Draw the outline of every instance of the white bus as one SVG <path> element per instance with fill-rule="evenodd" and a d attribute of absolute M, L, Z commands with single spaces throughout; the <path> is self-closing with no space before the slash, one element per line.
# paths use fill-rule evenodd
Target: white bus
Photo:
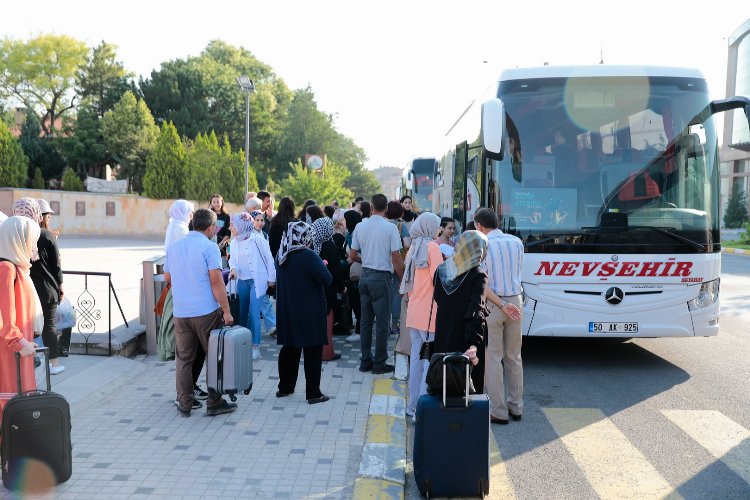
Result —
<path fill-rule="evenodd" d="M 418 213 L 427 212 L 433 212 L 433 179 L 436 168 L 436 159 L 433 157 L 419 157 L 411 160 L 404 169 L 399 192 L 400 198 L 407 195 L 412 198 L 413 210 Z"/>
<path fill-rule="evenodd" d="M 446 135 L 447 143 L 436 172 L 435 193 L 441 215 L 454 217 L 462 229 L 478 207 L 492 207 L 499 216 L 502 230 L 517 235 L 525 245 L 523 281 L 525 299 L 523 333 L 530 336 L 607 337 L 715 336 L 719 330 L 720 224 L 718 147 L 712 114 L 738 108 L 749 114 L 750 101 L 745 97 L 709 102 L 706 82 L 698 70 L 655 67 L 598 66 L 548 67 L 506 70 L 488 98 L 473 102 Z"/>

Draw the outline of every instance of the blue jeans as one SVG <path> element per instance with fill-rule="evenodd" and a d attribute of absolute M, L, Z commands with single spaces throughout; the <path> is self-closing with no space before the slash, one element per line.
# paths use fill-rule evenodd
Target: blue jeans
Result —
<path fill-rule="evenodd" d="M 237 289 L 240 302 L 240 311 L 239 324 L 251 331 L 254 345 L 259 345 L 261 338 L 261 326 L 260 315 L 262 298 L 257 298 L 255 290 L 254 280 L 250 279 L 246 280 L 238 280 Z"/>
<path fill-rule="evenodd" d="M 379 369 L 384 367 L 388 358 L 387 343 L 390 332 L 390 327 L 392 295 L 392 280 L 389 272 L 373 270 L 363 267 L 359 283 L 359 288 L 361 303 L 361 324 L 360 329 L 361 367 L 366 368 L 370 367 Z M 373 333 L 375 337 L 375 348 L 374 357 L 372 351 Z"/>
<path fill-rule="evenodd" d="M 399 323 L 401 311 L 401 297 L 399 293 L 400 284 L 401 282 L 398 277 L 395 273 L 391 273 L 391 292 L 392 296 L 391 307 L 391 324 L 395 325 Z"/>
<path fill-rule="evenodd" d="M 267 294 L 263 294 L 259 300 L 261 301 L 260 310 L 262 314 L 263 318 L 263 322 L 265 327 L 265 331 L 268 332 L 276 326 L 276 314 L 275 307 L 269 296 Z"/>

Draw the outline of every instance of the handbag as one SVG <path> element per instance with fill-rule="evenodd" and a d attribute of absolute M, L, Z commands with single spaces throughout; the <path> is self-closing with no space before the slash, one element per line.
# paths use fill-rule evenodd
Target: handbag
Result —
<path fill-rule="evenodd" d="M 426 379 L 427 390 L 428 394 L 440 396 L 443 395 L 443 377 L 445 372 L 445 396 L 448 398 L 464 398 L 467 383 L 466 376 L 467 362 L 471 371 L 471 364 L 469 360 L 463 353 L 457 352 L 451 353 L 436 353 L 432 355 L 427 372 Z M 471 376 L 468 381 L 470 394 L 476 393 Z"/>
<path fill-rule="evenodd" d="M 168 293 L 171 288 L 171 283 L 168 283 L 164 288 L 161 293 L 159 298 L 154 308 L 154 312 L 159 316 L 163 316 L 164 310 L 164 306 L 166 298 Z"/>
<path fill-rule="evenodd" d="M 61 330 L 74 327 L 76 323 L 76 310 L 66 295 L 56 309 L 56 329 Z"/>

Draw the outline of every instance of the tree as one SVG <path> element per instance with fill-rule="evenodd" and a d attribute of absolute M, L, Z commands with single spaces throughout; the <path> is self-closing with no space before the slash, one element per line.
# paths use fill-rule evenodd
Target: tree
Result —
<path fill-rule="evenodd" d="M 744 223 L 748 222 L 748 206 L 747 195 L 738 183 L 734 183 L 732 187 L 732 191 L 730 195 L 724 217 L 724 226 L 729 229 L 734 228 L 742 228 Z"/>
<path fill-rule="evenodd" d="M 244 204 L 245 196 L 245 174 L 244 159 L 245 155 L 243 150 L 232 151 L 228 138 L 225 135 L 222 147 L 222 172 L 221 177 L 225 184 L 221 192 L 226 193 L 225 199 L 237 203 Z M 249 191 L 259 191 L 259 186 L 254 169 L 249 164 L 247 178 Z"/>
<path fill-rule="evenodd" d="M 211 41 L 200 56 L 170 61 L 162 64 L 160 70 L 151 72 L 151 78 L 140 83 L 144 98 L 152 110 L 157 121 L 172 120 L 182 136 L 193 137 L 215 131 L 218 137 L 227 136 L 234 151 L 244 147 L 245 131 L 245 94 L 238 88 L 236 77 L 247 74 L 254 82 L 256 90 L 250 100 L 250 146 L 251 161 L 263 181 L 274 168 L 282 125 L 285 121 L 291 93 L 285 83 L 275 75 L 269 66 L 259 61 L 247 49 L 234 47 L 220 41 Z M 282 164 L 294 160 L 297 156 L 289 156 Z"/>
<path fill-rule="evenodd" d="M 0 93 L 5 98 L 11 97 L 17 99 L 27 108 L 36 112 L 45 136 L 53 136 L 57 126 L 57 119 L 74 107 L 77 94 L 75 87 L 76 72 L 85 61 L 88 49 L 84 43 L 65 35 L 42 35 L 25 42 L 6 38 L 0 42 Z"/>
<path fill-rule="evenodd" d="M 281 183 L 281 191 L 286 196 L 290 196 L 297 200 L 315 199 L 321 202 L 327 202 L 333 199 L 338 199 L 342 207 L 355 196 L 352 192 L 343 186 L 350 173 L 346 168 L 330 161 L 318 172 L 314 171 L 303 166 L 299 158 L 296 163 L 290 165 L 292 172 Z"/>
<path fill-rule="evenodd" d="M 159 128 L 155 125 L 153 117 L 142 98 L 137 100 L 134 94 L 128 90 L 113 109 L 106 112 L 102 120 L 102 131 L 106 147 L 120 164 L 120 170 L 117 177 L 130 179 L 131 188 L 136 192 L 140 192 L 147 158 L 154 147 L 159 133 Z"/>
<path fill-rule="evenodd" d="M 210 196 L 215 193 L 222 193 L 222 187 L 221 168 L 222 156 L 216 136 L 213 132 L 209 135 L 199 134 L 192 143 L 187 152 L 186 159 L 185 190 L 185 197 L 196 200 L 208 201 Z M 223 197 L 227 198 L 227 194 L 222 194 Z"/>
<path fill-rule="evenodd" d="M 125 92 L 129 90 L 134 91 L 134 86 L 129 80 L 133 75 L 125 70 L 123 64 L 116 60 L 117 46 L 102 41 L 98 46 L 92 49 L 85 64 L 76 74 L 78 92 L 82 99 L 88 100 L 88 106 L 95 111 L 96 115 L 100 118 L 117 103 Z"/>
<path fill-rule="evenodd" d="M 58 151 L 57 144 L 58 139 L 41 135 L 41 126 L 36 116 L 31 110 L 27 110 L 26 118 L 21 128 L 20 144 L 29 160 L 28 171 L 28 178 L 34 178 L 36 168 L 40 168 L 44 177 L 48 179 L 57 178 L 61 175 L 66 165 L 65 160 Z"/>
<path fill-rule="evenodd" d="M 26 187 L 28 158 L 26 157 L 20 144 L 17 138 L 13 137 L 8 127 L 0 120 L 0 186 L 22 187 Z"/>
<path fill-rule="evenodd" d="M 181 198 L 185 196 L 184 182 L 186 171 L 185 163 L 186 157 L 185 149 L 174 125 L 170 122 L 166 122 L 162 127 L 154 149 L 149 155 L 146 164 L 146 170 L 143 180 L 143 184 L 146 195 L 152 198 L 166 199 Z"/>
<path fill-rule="evenodd" d="M 67 168 L 64 173 L 62 180 L 63 190 L 68 191 L 84 191 L 83 183 L 76 173 L 72 168 Z"/>
<path fill-rule="evenodd" d="M 96 176 L 100 175 L 101 169 L 107 164 L 112 162 L 112 156 L 105 145 L 105 140 L 102 130 L 102 120 L 95 109 L 88 104 L 88 97 L 78 109 L 76 119 L 65 123 L 63 137 L 58 139 L 69 165 L 74 167 L 77 171 Z"/>
<path fill-rule="evenodd" d="M 356 166 L 350 169 L 352 175 L 345 181 L 344 186 L 351 191 L 357 196 L 361 196 L 368 198 L 374 194 L 382 192 L 382 186 L 373 173 L 361 166 Z"/>
<path fill-rule="evenodd" d="M 32 180 L 32 188 L 37 189 L 45 189 L 45 180 L 39 167 L 36 167 L 33 179 Z"/>

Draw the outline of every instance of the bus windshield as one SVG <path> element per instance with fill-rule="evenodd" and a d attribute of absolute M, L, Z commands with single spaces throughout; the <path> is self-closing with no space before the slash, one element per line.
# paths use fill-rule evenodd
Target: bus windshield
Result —
<path fill-rule="evenodd" d="M 411 165 L 413 178 L 412 191 L 412 199 L 415 212 L 430 212 L 434 209 L 432 208 L 433 192 L 433 179 L 436 162 L 434 158 L 423 158 L 413 160 Z"/>
<path fill-rule="evenodd" d="M 505 107 L 507 132 L 505 159 L 491 162 L 487 205 L 496 208 L 504 228 L 522 238 L 529 252 L 584 253 L 688 253 L 719 251 L 719 182 L 717 141 L 712 119 L 700 124 L 695 118 L 709 102 L 705 80 L 677 77 L 584 77 L 504 81 L 498 91 Z"/>

